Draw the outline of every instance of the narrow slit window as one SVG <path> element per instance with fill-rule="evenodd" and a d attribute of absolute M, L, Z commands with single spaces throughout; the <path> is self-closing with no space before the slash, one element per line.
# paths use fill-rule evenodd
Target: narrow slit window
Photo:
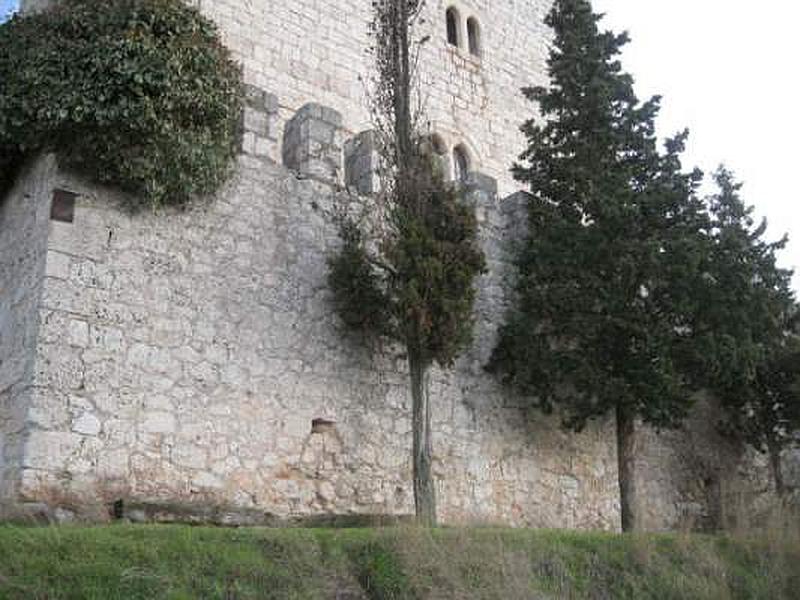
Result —
<path fill-rule="evenodd" d="M 453 6 L 446 11 L 446 23 L 448 43 L 454 46 L 459 46 L 459 36 L 458 32 L 459 16 L 457 11 Z"/>
<path fill-rule="evenodd" d="M 477 20 L 473 16 L 467 20 L 467 29 L 469 46 L 469 50 L 471 54 L 479 58 L 481 54 L 481 43 L 480 26 Z"/>
<path fill-rule="evenodd" d="M 469 160 L 466 150 L 462 146 L 458 146 L 453 150 L 454 177 L 455 181 L 462 183 L 466 183 L 470 167 Z"/>

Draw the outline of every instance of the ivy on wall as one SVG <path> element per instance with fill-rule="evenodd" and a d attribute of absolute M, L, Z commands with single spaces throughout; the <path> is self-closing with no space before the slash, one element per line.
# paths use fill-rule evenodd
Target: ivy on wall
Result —
<path fill-rule="evenodd" d="M 181 0 L 64 0 L 58 7 L 30 16 L 16 16 L 0 26 L 0 194 L 6 192 L 23 160 L 34 153 L 56 151 L 61 165 L 88 176 L 98 183 L 111 184 L 156 205 L 184 203 L 194 195 L 211 193 L 225 181 L 237 150 L 242 100 L 241 72 L 221 42 L 215 25 Z"/>

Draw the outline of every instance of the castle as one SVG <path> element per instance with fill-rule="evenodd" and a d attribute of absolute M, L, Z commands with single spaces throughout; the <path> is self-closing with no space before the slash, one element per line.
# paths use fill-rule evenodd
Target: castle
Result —
<path fill-rule="evenodd" d="M 247 90 L 243 142 L 234 177 L 212 202 L 183 211 L 129 214 L 116 190 L 104 189 L 60 170 L 51 156 L 30 163 L 0 207 L 0 502 L 4 515 L 43 514 L 52 518 L 101 517 L 116 509 L 138 519 L 206 515 L 231 523 L 348 515 L 399 516 L 412 514 L 410 408 L 405 361 L 388 351 L 375 356 L 345 335 L 333 312 L 326 284 L 326 260 L 338 239 L 324 210 L 342 190 L 368 195 L 372 190 L 375 162 L 362 78 L 369 73 L 369 0 L 197 0 L 194 4 L 215 21 L 243 69 Z M 533 110 L 518 88 L 544 82 L 548 32 L 543 23 L 547 0 L 428 0 L 421 35 L 431 35 L 421 54 L 421 75 L 429 132 L 451 178 L 463 180 L 468 200 L 476 206 L 490 272 L 480 280 L 475 341 L 451 372 L 433 373 L 434 470 L 443 523 L 499 523 L 522 526 L 617 529 L 620 523 L 613 421 L 596 423 L 579 436 L 563 432 L 557 420 L 526 409 L 525 399 L 513 397 L 483 372 L 507 303 L 512 270 L 508 250 L 525 222 L 524 201 L 508 170 L 524 143 L 518 127 Z M 716 522 L 735 500 L 757 507 L 771 501 L 766 462 L 717 437 L 703 402 L 686 431 L 662 435 L 640 428 L 637 444 L 638 513 L 644 528 L 657 529 Z M 788 478 L 800 480 L 797 461 L 787 461 Z M 22 10 L 37 10 L 44 2 L 28 0 Z"/>

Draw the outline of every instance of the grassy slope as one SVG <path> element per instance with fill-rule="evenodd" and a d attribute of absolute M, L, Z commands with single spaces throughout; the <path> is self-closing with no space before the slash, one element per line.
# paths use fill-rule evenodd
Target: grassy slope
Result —
<path fill-rule="evenodd" d="M 168 599 L 337 598 L 337 588 L 358 592 L 346 598 L 388 599 L 457 598 L 529 599 L 542 598 L 748 598 L 800 598 L 800 544 L 786 539 L 734 540 L 730 538 L 686 535 L 626 536 L 594 533 L 542 532 L 483 529 L 422 531 L 413 529 L 333 530 L 220 529 L 176 526 L 119 526 L 103 527 L 0 527 L 0 598 L 27 599 Z"/>

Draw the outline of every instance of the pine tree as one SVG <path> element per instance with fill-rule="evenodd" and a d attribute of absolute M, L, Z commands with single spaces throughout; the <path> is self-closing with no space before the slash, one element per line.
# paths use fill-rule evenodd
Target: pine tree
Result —
<path fill-rule="evenodd" d="M 616 416 L 622 526 L 623 530 L 635 529 L 634 432 L 637 418 L 659 429 L 679 426 L 691 405 L 691 384 L 682 365 L 692 356 L 692 318 L 698 301 L 695 292 L 705 264 L 708 244 L 708 216 L 696 194 L 701 173 L 682 174 L 680 159 L 686 132 L 668 141 L 664 151 L 659 151 L 654 124 L 659 108 L 658 96 L 640 103 L 634 92 L 632 77 L 623 71 L 617 57 L 629 37 L 598 30 L 599 18 L 587 0 L 556 0 L 546 22 L 556 33 L 548 63 L 550 86 L 525 89 L 526 96 L 538 106 L 540 116 L 522 126 L 529 143 L 514 171 L 516 178 L 529 186 L 529 237 L 518 259 L 517 303 L 501 331 L 489 368 L 547 412 L 559 409 L 566 427 L 580 432 L 590 419 Z"/>
<path fill-rule="evenodd" d="M 462 201 L 456 188 L 445 182 L 428 153 L 412 109 L 414 79 L 410 32 L 423 3 L 413 0 L 376 0 L 373 4 L 377 76 L 374 83 L 373 112 L 383 167 L 382 188 L 375 202 L 380 209 L 357 221 L 347 209 L 338 217 L 343 248 L 329 260 L 329 277 L 338 313 L 347 325 L 372 337 L 384 337 L 403 346 L 407 353 L 412 401 L 413 471 L 416 516 L 422 524 L 436 524 L 436 499 L 432 468 L 431 399 L 428 388 L 428 373 L 434 363 L 448 369 L 471 338 L 476 277 L 485 269 L 485 259 L 478 243 L 478 228 L 474 209 Z"/>
<path fill-rule="evenodd" d="M 768 454 L 776 491 L 783 497 L 785 489 L 781 468 L 781 452 L 797 442 L 796 432 L 800 429 L 800 340 L 797 329 L 798 312 L 791 286 L 792 272 L 778 267 L 776 256 L 786 245 L 787 237 L 774 242 L 765 241 L 766 220 L 756 224 L 752 216 L 753 207 L 745 205 L 740 195 L 741 185 L 727 169 L 721 167 L 714 176 L 719 191 L 710 198 L 713 247 L 704 284 L 704 300 L 700 305 L 694 326 L 697 338 L 696 379 L 712 390 L 721 403 L 723 431 Z"/>

